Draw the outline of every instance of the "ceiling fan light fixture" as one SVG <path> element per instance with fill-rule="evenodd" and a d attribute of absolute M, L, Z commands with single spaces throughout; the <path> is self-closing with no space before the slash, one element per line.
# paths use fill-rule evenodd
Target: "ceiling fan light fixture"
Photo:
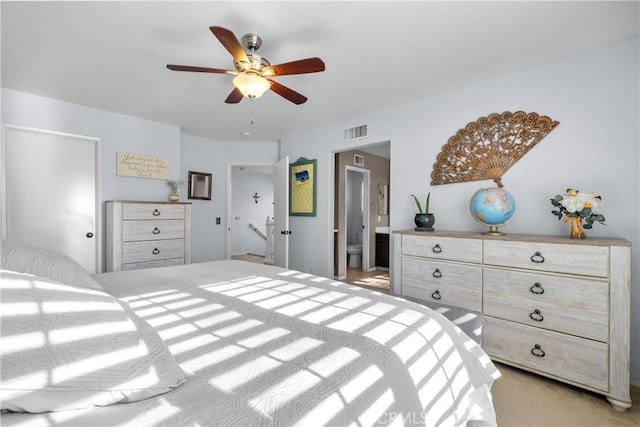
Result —
<path fill-rule="evenodd" d="M 240 73 L 233 80 L 234 86 L 246 97 L 253 99 L 258 98 L 264 94 L 270 87 L 270 82 L 262 77 L 252 73 Z"/>

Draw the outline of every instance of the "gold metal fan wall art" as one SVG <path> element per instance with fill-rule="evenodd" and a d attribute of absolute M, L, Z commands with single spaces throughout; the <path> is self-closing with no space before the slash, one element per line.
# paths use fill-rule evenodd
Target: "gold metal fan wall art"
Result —
<path fill-rule="evenodd" d="M 432 185 L 474 181 L 492 179 L 500 189 L 503 185 L 501 179 L 504 173 L 556 127 L 560 123 L 546 116 L 541 116 L 536 113 L 528 113 L 521 111 L 513 112 L 494 113 L 469 123 L 450 138 L 437 157 L 437 162 L 433 165 L 432 180 Z"/>

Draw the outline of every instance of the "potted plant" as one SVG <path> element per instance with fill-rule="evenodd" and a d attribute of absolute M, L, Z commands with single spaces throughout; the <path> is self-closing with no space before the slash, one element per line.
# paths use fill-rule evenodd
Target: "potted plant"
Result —
<path fill-rule="evenodd" d="M 430 191 L 426 198 L 425 202 L 424 209 L 423 208 L 420 201 L 416 195 L 411 194 L 414 200 L 418 210 L 418 213 L 415 214 L 414 221 L 416 225 L 415 231 L 432 231 L 434 230 L 433 226 L 435 222 L 435 216 L 429 211 L 430 201 Z"/>
<path fill-rule="evenodd" d="M 179 188 L 181 184 L 182 186 L 182 181 L 178 180 L 167 180 L 167 184 L 170 188 L 170 192 L 169 199 L 170 202 L 175 202 L 179 201 Z"/>

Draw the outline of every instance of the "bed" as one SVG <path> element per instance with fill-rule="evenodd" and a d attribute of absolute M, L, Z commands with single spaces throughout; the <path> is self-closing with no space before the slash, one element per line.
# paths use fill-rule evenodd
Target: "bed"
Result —
<path fill-rule="evenodd" d="M 497 425 L 489 389 L 500 374 L 480 346 L 441 314 L 415 302 L 297 271 L 241 261 L 218 261 L 89 276 L 73 261 L 59 253 L 2 242 L 2 357 L 0 393 L 3 426 L 242 426 Z"/>

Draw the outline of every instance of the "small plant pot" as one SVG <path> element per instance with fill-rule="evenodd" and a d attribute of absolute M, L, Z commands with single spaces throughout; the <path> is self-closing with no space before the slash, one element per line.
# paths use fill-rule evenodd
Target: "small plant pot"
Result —
<path fill-rule="evenodd" d="M 169 202 L 178 202 L 180 198 L 179 194 L 170 194 L 169 197 Z"/>
<path fill-rule="evenodd" d="M 435 216 L 429 212 L 428 214 L 422 213 L 416 213 L 414 219 L 416 226 L 415 231 L 434 231 L 433 225 L 435 224 Z"/>

